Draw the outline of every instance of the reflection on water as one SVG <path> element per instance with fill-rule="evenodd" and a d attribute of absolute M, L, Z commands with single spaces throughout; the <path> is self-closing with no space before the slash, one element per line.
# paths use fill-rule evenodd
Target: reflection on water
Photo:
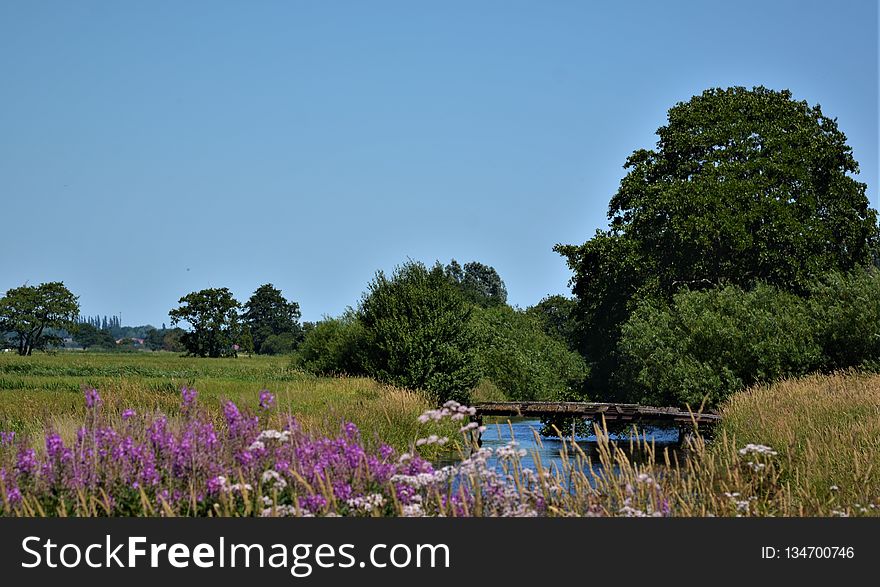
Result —
<path fill-rule="evenodd" d="M 536 439 L 535 432 L 541 432 L 541 421 L 533 419 L 511 419 L 496 423 L 486 423 L 487 429 L 482 435 L 482 446 L 494 449 L 505 445 L 513 439 L 517 442 L 518 448 L 526 451 L 526 456 L 521 459 L 522 467 L 535 469 L 535 457 L 540 458 L 542 465 L 546 470 L 562 466 L 561 452 L 563 448 L 563 442 L 558 438 L 540 437 L 540 443 Z M 640 428 L 638 432 L 640 438 L 646 438 L 648 442 L 653 441 L 657 451 L 658 460 L 662 459 L 663 449 L 668 448 L 671 453 L 678 450 L 679 432 L 677 428 L 661 428 L 648 426 Z M 596 439 L 594 435 L 574 437 L 577 444 L 591 460 L 595 473 L 601 470 Z M 610 439 L 626 450 L 631 460 L 638 462 L 644 458 L 643 452 L 638 450 L 630 452 L 630 432 L 619 434 L 611 434 Z M 493 458 L 490 463 L 497 465 Z M 570 437 L 566 442 L 570 443 Z"/>

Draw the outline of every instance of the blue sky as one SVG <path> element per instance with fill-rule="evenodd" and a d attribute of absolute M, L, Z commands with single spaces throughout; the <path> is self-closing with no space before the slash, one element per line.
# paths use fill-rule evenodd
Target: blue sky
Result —
<path fill-rule="evenodd" d="M 494 266 L 507 283 L 510 302 L 525 308 L 551 293 L 568 293 L 569 270 L 552 245 L 585 242 L 606 220 L 607 203 L 623 175 L 622 163 L 634 149 L 652 147 L 669 107 L 709 87 L 738 85 L 788 88 L 838 121 L 855 152 L 873 204 L 877 206 L 878 13 L 875 1 L 645 2 L 481 1 L 401 2 L 90 2 L 0 1 L 0 195 L 4 220 L 0 259 L 0 289 L 61 279 L 79 296 L 83 314 L 122 314 L 124 324 L 163 323 L 181 295 L 206 287 L 229 287 L 242 302 L 262 283 L 271 282 L 301 304 L 305 320 L 338 314 L 357 301 L 374 272 L 407 260 L 477 260 Z"/>

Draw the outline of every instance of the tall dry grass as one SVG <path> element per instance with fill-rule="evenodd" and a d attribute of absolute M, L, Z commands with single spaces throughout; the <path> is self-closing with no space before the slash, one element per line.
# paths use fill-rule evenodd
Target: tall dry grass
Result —
<path fill-rule="evenodd" d="M 793 500 L 807 511 L 825 510 L 825 503 L 839 507 L 863 505 L 880 496 L 880 376 L 847 372 L 824 376 L 817 375 L 754 388 L 733 396 L 724 407 L 723 431 L 739 443 L 758 442 L 775 447 L 779 451 L 781 472 L 780 482 L 791 487 Z"/>
<path fill-rule="evenodd" d="M 815 376 L 756 387 L 735 395 L 722 408 L 723 419 L 711 440 L 697 434 L 687 439 L 681 458 L 642 439 L 628 445 L 610 442 L 607 429 L 597 426 L 599 460 L 591 460 L 576 444 L 565 445 L 562 467 L 552 471 L 553 484 L 567 489 L 556 510 L 559 515 L 788 516 L 843 516 L 880 514 L 880 376 L 850 372 L 824 376 Z M 637 463 L 630 457 L 634 449 L 646 454 Z"/>

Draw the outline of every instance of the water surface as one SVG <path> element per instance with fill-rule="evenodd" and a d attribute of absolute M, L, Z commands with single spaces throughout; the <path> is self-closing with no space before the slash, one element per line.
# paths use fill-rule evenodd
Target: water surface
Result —
<path fill-rule="evenodd" d="M 539 458 L 545 470 L 562 466 L 563 441 L 558 438 L 542 437 L 537 442 L 535 432 L 540 432 L 542 426 L 539 419 L 510 418 L 496 423 L 486 422 L 487 429 L 481 436 L 483 447 L 495 449 L 507 445 L 512 439 L 517 442 L 518 448 L 526 451 L 526 456 L 521 459 L 522 467 L 536 470 L 535 458 Z M 671 452 L 679 449 L 679 428 L 666 428 L 647 426 L 639 429 L 639 435 L 654 443 L 659 461 L 665 447 Z M 575 442 L 592 461 L 593 470 L 597 472 L 601 470 L 596 435 L 575 436 Z M 638 462 L 644 459 L 643 451 L 629 451 L 631 433 L 627 433 L 611 434 L 610 439 L 626 450 L 633 461 Z M 489 462 L 497 467 L 498 461 L 493 457 Z M 573 454 L 570 447 L 571 439 L 568 437 L 569 455 Z"/>

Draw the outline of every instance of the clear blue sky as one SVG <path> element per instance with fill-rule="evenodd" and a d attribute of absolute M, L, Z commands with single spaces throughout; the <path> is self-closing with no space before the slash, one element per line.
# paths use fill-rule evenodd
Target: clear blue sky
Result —
<path fill-rule="evenodd" d="M 878 170 L 878 13 L 876 1 L 644 2 L 482 1 L 148 2 L 0 1 L 0 193 L 3 220 L 0 244 L 0 289 L 61 279 L 79 296 L 83 314 L 122 314 L 124 324 L 162 323 L 180 296 L 200 288 L 227 286 L 243 301 L 262 283 L 271 282 L 301 304 L 305 320 L 336 314 L 356 303 L 376 269 L 390 270 L 405 259 L 479 261 L 495 266 L 508 286 L 510 302 L 525 308 L 551 293 L 567 293 L 568 269 L 552 245 L 586 241 L 606 220 L 607 203 L 621 179 L 624 160 L 634 149 L 653 146 L 668 107 L 710 87 L 738 85 L 788 89 L 838 120 L 852 147 L 876 207 Z"/>

